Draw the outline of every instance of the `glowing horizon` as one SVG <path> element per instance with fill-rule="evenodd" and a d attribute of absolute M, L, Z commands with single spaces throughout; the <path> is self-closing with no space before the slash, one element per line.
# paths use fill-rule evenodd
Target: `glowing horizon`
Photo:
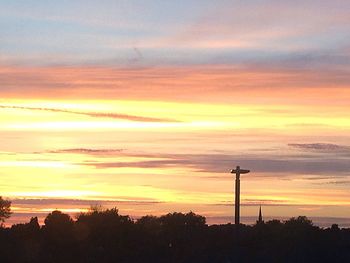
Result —
<path fill-rule="evenodd" d="M 230 217 L 233 210 L 233 177 L 228 171 L 238 165 L 251 170 L 251 174 L 242 177 L 242 216 L 255 216 L 257 205 L 263 205 L 265 216 L 320 216 L 349 217 L 350 207 L 350 85 L 350 37 L 349 2 L 340 0 L 333 3 L 321 0 L 319 4 L 302 1 L 252 1 L 244 4 L 236 1 L 202 1 L 200 6 L 196 1 L 109 1 L 78 1 L 71 2 L 13 1 L 0 4 L 1 51 L 0 58 L 0 195 L 13 200 L 14 223 L 36 214 L 41 216 L 54 207 L 72 214 L 84 211 L 92 204 L 99 203 L 107 207 L 117 206 L 123 212 L 136 216 L 190 210 L 209 216 Z"/>

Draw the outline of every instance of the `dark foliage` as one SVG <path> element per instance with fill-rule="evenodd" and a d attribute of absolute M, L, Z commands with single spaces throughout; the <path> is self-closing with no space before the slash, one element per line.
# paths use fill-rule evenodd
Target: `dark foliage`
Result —
<path fill-rule="evenodd" d="M 11 210 L 11 201 L 3 199 L 0 195 L 0 226 L 2 226 L 3 222 L 8 218 L 9 218 L 12 213 Z"/>
<path fill-rule="evenodd" d="M 117 208 L 104 210 L 95 208 L 88 212 L 79 215 L 75 221 L 70 216 L 59 211 L 54 211 L 47 216 L 44 225 L 40 228 L 37 218 L 32 218 L 29 223 L 14 225 L 10 228 L 0 228 L 0 248 L 1 262 L 89 262 L 156 263 L 160 262 L 169 263 L 185 263 L 269 262 L 350 262 L 350 229 L 341 229 L 336 225 L 326 229 L 322 229 L 313 225 L 311 221 L 305 217 L 292 218 L 284 222 L 274 220 L 252 226 L 240 225 L 238 229 L 232 224 L 208 226 L 204 217 L 191 213 L 173 213 L 158 217 L 152 216 L 146 216 L 134 221 L 128 216 L 119 215 Z"/>

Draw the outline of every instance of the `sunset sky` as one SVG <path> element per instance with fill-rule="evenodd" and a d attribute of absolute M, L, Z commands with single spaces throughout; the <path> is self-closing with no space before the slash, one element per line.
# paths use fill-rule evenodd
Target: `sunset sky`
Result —
<path fill-rule="evenodd" d="M 266 217 L 287 217 L 296 216 L 350 218 L 350 0 L 325 1 L 233 0 L 123 1 L 93 0 L 55 1 L 0 0 L 0 195 L 12 200 L 13 215 L 10 223 L 26 222 L 33 215 L 44 216 L 55 208 L 74 215 L 95 204 L 119 208 L 121 213 L 137 217 L 148 214 L 158 215 L 176 211 L 193 211 L 208 217 L 211 223 L 233 222 L 234 181 L 230 170 L 237 165 L 252 171 L 241 178 L 241 213 L 243 217 L 256 216 L 260 204 Z"/>

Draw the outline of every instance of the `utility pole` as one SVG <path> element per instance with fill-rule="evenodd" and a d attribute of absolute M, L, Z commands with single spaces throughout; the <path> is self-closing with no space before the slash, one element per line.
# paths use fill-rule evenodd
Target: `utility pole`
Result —
<path fill-rule="evenodd" d="M 238 226 L 239 226 L 240 222 L 240 175 L 242 174 L 246 174 L 250 172 L 250 170 L 241 169 L 240 166 L 237 166 L 236 169 L 232 169 L 231 172 L 236 174 L 235 185 L 235 225 Z"/>

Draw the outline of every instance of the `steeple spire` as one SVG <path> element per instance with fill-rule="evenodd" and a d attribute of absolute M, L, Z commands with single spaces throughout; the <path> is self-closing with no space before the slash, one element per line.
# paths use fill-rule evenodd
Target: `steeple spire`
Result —
<path fill-rule="evenodd" d="M 260 206 L 259 211 L 259 215 L 257 223 L 258 224 L 264 223 L 262 216 L 261 205 Z"/>

